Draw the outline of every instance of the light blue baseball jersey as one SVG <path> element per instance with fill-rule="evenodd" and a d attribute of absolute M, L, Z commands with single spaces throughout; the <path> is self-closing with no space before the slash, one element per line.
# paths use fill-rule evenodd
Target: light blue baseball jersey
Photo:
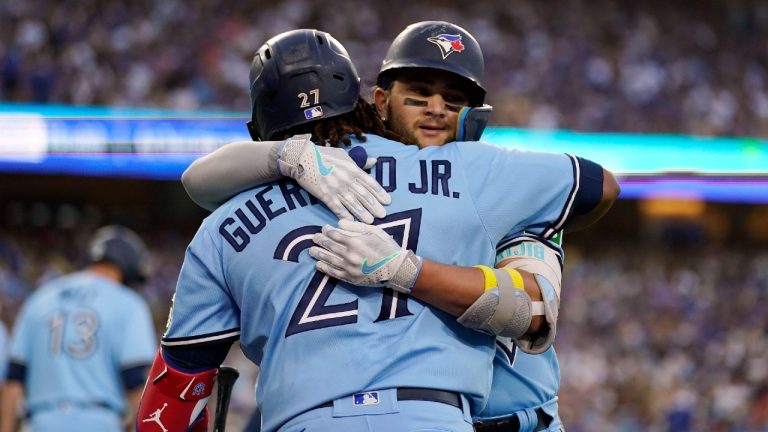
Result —
<path fill-rule="evenodd" d="M 533 355 L 525 353 L 510 344 L 499 341 L 499 347 L 493 363 L 493 383 L 491 393 L 487 404 L 483 410 L 473 417 L 481 420 L 504 418 L 520 410 L 538 407 L 551 403 L 555 404 L 560 385 L 560 370 L 554 346 L 541 354 Z M 556 405 L 552 405 L 554 411 L 544 410 L 551 415 L 556 414 Z"/>
<path fill-rule="evenodd" d="M 473 417 L 477 420 L 484 421 L 506 418 L 518 411 L 540 407 L 554 419 L 550 426 L 558 426 L 560 421 L 557 412 L 557 396 L 560 385 L 560 369 L 554 346 L 541 354 L 534 355 L 526 353 L 516 347 L 509 339 L 499 338 L 497 342 L 497 351 L 494 360 L 492 389 L 485 408 Z M 544 259 L 543 248 L 548 247 L 555 253 L 562 268 L 564 254 L 561 246 L 562 232 L 555 233 L 551 241 L 534 233 L 524 232 L 507 237 L 497 247 L 496 263 L 506 258 L 513 257 L 535 259 Z M 540 245 L 520 244 L 528 240 L 538 240 Z"/>
<path fill-rule="evenodd" d="M 272 431 L 291 418 L 318 405 L 359 391 L 403 387 L 422 387 L 460 392 L 471 398 L 472 410 L 479 411 L 485 404 L 490 385 L 495 344 L 492 337 L 463 327 L 452 317 L 407 296 L 379 288 L 358 288 L 333 280 L 315 270 L 315 262 L 306 251 L 323 225 L 338 223 L 334 215 L 292 182 L 282 181 L 245 191 L 221 206 L 205 220 L 188 248 L 178 283 L 169 327 L 163 339 L 164 346 L 189 346 L 239 338 L 245 355 L 261 367 L 257 396 L 262 411 L 264 431 Z M 561 225 L 569 214 L 578 181 L 577 159 L 566 155 L 515 151 L 478 143 L 455 143 L 423 150 L 369 135 L 365 147 L 369 155 L 379 158 L 373 174 L 393 198 L 387 217 L 375 222 L 416 253 L 444 263 L 467 266 L 494 260 L 496 244 L 507 234 L 529 228 L 544 230 Z"/>
<path fill-rule="evenodd" d="M 157 348 L 154 327 L 148 307 L 142 298 L 134 291 L 91 272 L 83 271 L 55 279 L 40 287 L 25 303 L 14 327 L 11 360 L 26 367 L 25 389 L 28 409 L 32 416 L 32 425 L 38 415 L 48 417 L 47 423 L 56 424 L 55 419 L 50 419 L 60 408 L 70 406 L 85 413 L 89 407 L 108 406 L 117 420 L 126 407 L 125 393 L 120 374 L 121 370 L 152 362 Z M 88 430 L 68 413 L 60 418 L 56 430 Z M 103 408 L 96 418 L 104 418 Z"/>

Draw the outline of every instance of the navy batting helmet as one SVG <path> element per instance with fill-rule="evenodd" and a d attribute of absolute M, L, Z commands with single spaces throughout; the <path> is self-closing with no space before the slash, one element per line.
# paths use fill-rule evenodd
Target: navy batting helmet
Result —
<path fill-rule="evenodd" d="M 484 72 L 484 58 L 478 42 L 471 34 L 461 27 L 454 24 L 442 21 L 424 21 L 409 25 L 393 41 L 383 61 L 376 83 L 381 87 L 388 87 L 387 80 L 394 80 L 403 68 L 427 68 L 444 70 L 455 74 L 469 81 L 473 90 L 470 95 L 470 103 L 474 106 L 481 105 L 484 101 L 486 91 L 481 83 Z"/>
<path fill-rule="evenodd" d="M 110 263 L 116 266 L 121 270 L 124 284 L 143 283 L 149 275 L 149 264 L 147 248 L 138 235 L 130 229 L 115 225 L 110 225 L 98 229 L 91 240 L 90 249 L 90 258 L 95 263 Z"/>
<path fill-rule="evenodd" d="M 257 52 L 252 63 L 250 74 L 250 90 L 252 118 L 248 125 L 249 131 L 253 140 L 267 140 L 277 133 L 302 124 L 347 113 L 353 111 L 360 94 L 360 79 L 345 48 L 329 34 L 318 30 L 302 29 L 283 33 L 267 41 Z"/>

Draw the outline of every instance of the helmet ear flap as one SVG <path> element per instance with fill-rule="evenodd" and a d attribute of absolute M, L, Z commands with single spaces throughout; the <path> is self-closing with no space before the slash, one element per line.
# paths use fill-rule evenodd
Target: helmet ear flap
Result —
<path fill-rule="evenodd" d="M 480 140 L 490 118 L 492 111 L 492 105 L 485 104 L 477 107 L 465 107 L 461 109 L 457 119 L 457 141 L 478 141 Z"/>

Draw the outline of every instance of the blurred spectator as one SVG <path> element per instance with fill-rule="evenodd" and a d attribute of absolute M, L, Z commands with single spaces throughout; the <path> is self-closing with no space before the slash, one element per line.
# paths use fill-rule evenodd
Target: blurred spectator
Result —
<path fill-rule="evenodd" d="M 495 106 L 494 123 L 546 129 L 561 128 L 588 131 L 653 132 L 768 137 L 768 85 L 766 81 L 768 25 L 768 4 L 756 0 L 696 2 L 692 0 L 636 2 L 628 0 L 490 1 L 470 7 L 458 0 L 415 2 L 400 0 L 360 3 L 341 1 L 228 2 L 221 0 L 198 2 L 138 0 L 127 4 L 116 0 L 85 1 L 11 0 L 0 4 L 0 100 L 196 109 L 200 108 L 248 111 L 247 76 L 254 49 L 276 33 L 305 26 L 333 32 L 347 48 L 370 85 L 391 40 L 407 23 L 437 18 L 458 23 L 477 36 L 486 55 L 486 87 L 491 90 L 487 101 Z"/>

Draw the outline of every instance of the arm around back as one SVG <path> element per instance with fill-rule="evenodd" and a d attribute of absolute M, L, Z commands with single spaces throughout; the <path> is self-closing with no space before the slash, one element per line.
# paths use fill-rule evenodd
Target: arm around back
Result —
<path fill-rule="evenodd" d="M 274 161 L 276 154 L 275 145 L 283 142 L 270 142 L 240 141 L 228 144 L 213 152 L 194 161 L 185 171 L 182 175 L 182 182 L 189 196 L 195 203 L 208 210 L 213 210 L 227 200 L 238 193 L 253 187 L 279 179 L 281 176 Z"/>
<path fill-rule="evenodd" d="M 367 223 L 373 222 L 374 218 L 387 216 L 383 206 L 391 202 L 390 196 L 363 168 L 374 164 L 376 159 L 368 158 L 363 147 L 356 147 L 358 160 L 354 160 L 345 149 L 315 145 L 308 135 L 298 135 L 283 141 L 250 142 L 246 141 L 231 143 L 194 162 L 182 175 L 182 182 L 192 200 L 208 210 L 212 210 L 233 196 L 248 189 L 286 177 L 293 178 L 303 188 L 321 201 L 340 219 L 357 219 Z"/>

